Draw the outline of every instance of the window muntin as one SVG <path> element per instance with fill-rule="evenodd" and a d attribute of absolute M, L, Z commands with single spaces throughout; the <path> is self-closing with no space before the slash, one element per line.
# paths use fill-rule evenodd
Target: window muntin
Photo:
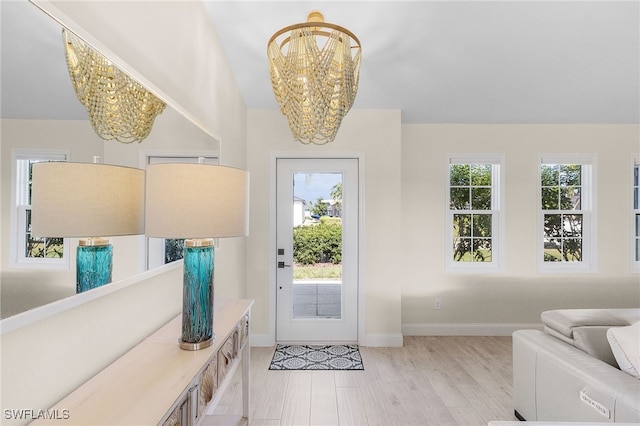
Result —
<path fill-rule="evenodd" d="M 20 206 L 19 210 L 21 217 L 20 223 L 21 227 L 20 229 L 24 234 L 23 238 L 25 242 L 24 253 L 25 258 L 35 259 L 36 258 L 42 259 L 46 258 L 53 259 L 60 259 L 64 257 L 64 239 L 61 237 L 36 237 L 31 234 L 31 211 L 30 206 Z"/>
<path fill-rule="evenodd" d="M 501 265 L 499 253 L 500 246 L 498 237 L 500 233 L 500 169 L 501 159 L 489 157 L 469 157 L 461 156 L 449 158 L 448 179 L 448 226 L 448 232 L 446 252 L 448 270 L 455 271 L 490 268 L 495 269 Z"/>
<path fill-rule="evenodd" d="M 595 245 L 593 228 L 593 171 L 594 157 L 585 155 L 575 156 L 568 155 L 558 156 L 546 156 L 541 159 L 539 169 L 539 197 L 538 201 L 540 220 L 539 270 L 543 272 L 576 271 L 595 271 Z"/>
<path fill-rule="evenodd" d="M 541 164 L 541 205 L 544 212 L 543 226 L 544 230 L 544 262 L 581 262 L 583 258 L 583 225 L 582 202 L 582 166 L 578 164 Z"/>
<path fill-rule="evenodd" d="M 492 191 L 491 180 L 491 164 L 451 164 L 450 169 L 450 193 L 449 200 L 450 208 L 453 212 L 453 258 L 455 262 L 490 262 L 492 258 L 492 241 L 491 214 L 484 213 L 491 210 L 491 195 Z"/>

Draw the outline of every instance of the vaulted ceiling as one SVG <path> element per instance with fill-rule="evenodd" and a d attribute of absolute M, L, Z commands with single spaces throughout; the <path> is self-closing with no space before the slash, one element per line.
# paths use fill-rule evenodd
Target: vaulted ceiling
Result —
<path fill-rule="evenodd" d="M 311 10 L 321 10 L 326 21 L 347 27 L 361 40 L 363 55 L 359 90 L 353 109 L 399 109 L 406 123 L 640 123 L 640 1 L 634 1 L 328 1 L 206 1 L 206 7 L 226 52 L 247 107 L 251 109 L 277 109 L 271 88 L 266 57 L 266 43 L 274 32 L 285 26 L 304 21 Z M 3 118 L 82 119 L 87 115 L 74 96 L 66 69 L 59 25 L 26 0 L 0 2 L 1 24 L 1 113 Z M 151 16 L 154 2 L 148 2 Z"/>

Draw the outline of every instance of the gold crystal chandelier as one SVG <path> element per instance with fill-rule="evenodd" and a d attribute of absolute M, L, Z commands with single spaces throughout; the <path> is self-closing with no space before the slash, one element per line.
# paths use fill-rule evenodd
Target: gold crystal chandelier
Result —
<path fill-rule="evenodd" d="M 149 135 L 156 116 L 162 112 L 167 105 L 115 66 L 103 56 L 94 50 L 73 34 L 63 29 L 63 37 L 65 48 L 65 54 L 69 73 L 77 98 L 87 109 L 91 124 L 98 136 L 105 140 L 116 140 L 122 143 L 140 142 Z"/>
<path fill-rule="evenodd" d="M 270 68 L 271 81 L 275 96 L 281 110 L 286 117 L 294 138 L 304 144 L 323 144 L 333 141 L 343 118 L 347 114 L 354 102 L 358 86 L 361 51 L 360 42 L 356 36 L 345 28 L 325 22 L 321 12 L 314 11 L 309 14 L 307 22 L 288 26 L 275 33 L 268 42 L 267 51 Z"/>

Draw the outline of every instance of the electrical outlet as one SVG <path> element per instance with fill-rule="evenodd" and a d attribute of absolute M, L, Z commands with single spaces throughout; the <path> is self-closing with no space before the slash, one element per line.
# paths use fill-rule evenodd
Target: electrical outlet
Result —
<path fill-rule="evenodd" d="M 442 302 L 440 298 L 436 298 L 434 303 L 434 307 L 436 310 L 440 310 L 442 306 Z"/>

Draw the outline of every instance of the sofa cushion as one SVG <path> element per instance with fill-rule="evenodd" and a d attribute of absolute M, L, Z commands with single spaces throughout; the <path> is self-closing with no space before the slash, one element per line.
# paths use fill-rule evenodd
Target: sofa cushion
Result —
<path fill-rule="evenodd" d="M 628 309 L 569 309 L 545 311 L 540 315 L 545 326 L 544 330 L 548 334 L 578 348 L 592 356 L 597 358 L 617 368 L 619 368 L 606 335 L 607 330 L 613 326 L 627 326 L 636 322 L 640 321 L 640 309 L 632 308 Z"/>
<path fill-rule="evenodd" d="M 606 335 L 607 331 L 611 327 L 596 326 L 594 327 L 581 327 L 574 329 L 573 334 L 574 338 L 573 345 L 592 356 L 616 368 L 619 368 Z"/>
<path fill-rule="evenodd" d="M 640 321 L 629 326 L 621 327 L 610 327 L 607 332 L 607 337 L 616 360 L 621 370 L 639 379 L 640 379 Z"/>
<path fill-rule="evenodd" d="M 631 309 L 565 309 L 545 311 L 541 315 L 541 319 L 545 326 L 554 331 L 569 338 L 573 339 L 573 332 L 575 328 L 589 326 L 625 326 L 630 325 L 640 320 L 640 309 Z"/>

